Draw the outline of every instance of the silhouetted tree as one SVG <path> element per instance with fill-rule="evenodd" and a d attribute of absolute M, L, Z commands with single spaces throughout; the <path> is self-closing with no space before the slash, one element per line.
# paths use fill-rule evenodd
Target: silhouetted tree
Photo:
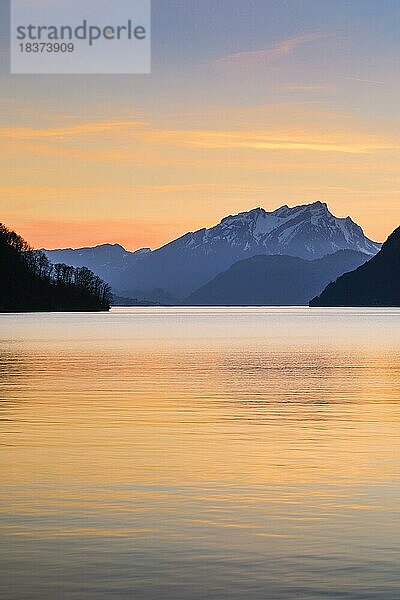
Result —
<path fill-rule="evenodd" d="M 0 310 L 12 311 L 17 310 L 109 310 L 112 298 L 111 290 L 109 286 L 85 267 L 77 268 L 64 264 L 53 265 L 48 259 L 44 252 L 33 249 L 21 236 L 10 230 L 4 225 L 0 223 Z"/>

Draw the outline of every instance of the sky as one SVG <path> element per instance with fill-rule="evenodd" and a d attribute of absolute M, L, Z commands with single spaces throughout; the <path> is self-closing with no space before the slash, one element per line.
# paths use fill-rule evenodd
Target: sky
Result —
<path fill-rule="evenodd" d="M 7 2 L 0 0 L 0 220 L 40 248 L 77 247 L 109 242 L 122 244 L 129 249 L 159 246 L 188 231 L 215 224 L 224 216 L 262 206 L 266 210 L 323 200 L 337 216 L 351 216 L 373 240 L 382 241 L 400 222 L 400 2 L 396 0 L 152 0 L 152 73 L 148 75 L 9 75 Z"/>

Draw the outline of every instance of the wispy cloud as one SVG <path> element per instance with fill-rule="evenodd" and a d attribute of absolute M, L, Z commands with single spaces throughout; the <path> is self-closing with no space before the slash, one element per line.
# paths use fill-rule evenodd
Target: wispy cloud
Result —
<path fill-rule="evenodd" d="M 383 81 L 369 79 L 352 76 L 353 77 L 345 77 L 344 79 L 357 82 L 370 84 L 381 85 L 385 85 L 385 82 Z"/>
<path fill-rule="evenodd" d="M 164 129 L 151 126 L 148 122 L 133 121 L 108 121 L 52 128 L 0 128 L 0 139 L 13 141 L 16 149 L 18 142 L 24 144 L 35 142 L 37 150 L 30 148 L 36 153 L 42 153 L 48 144 L 48 150 L 57 154 L 64 152 L 68 155 L 89 159 L 88 151 L 93 153 L 92 158 L 111 161 L 142 159 L 147 151 L 154 161 L 154 151 L 169 148 L 182 148 L 228 150 L 291 151 L 357 154 L 369 153 L 384 150 L 399 150 L 400 145 L 395 136 L 379 134 L 356 128 L 352 131 L 337 126 L 333 129 L 308 127 L 300 128 L 273 125 L 267 128 L 235 130 L 211 129 Z"/>
<path fill-rule="evenodd" d="M 360 135 L 355 140 L 343 135 L 332 136 L 329 140 L 323 133 L 316 133 L 296 131 L 279 132 L 271 131 L 240 131 L 236 132 L 228 131 L 190 131 L 188 132 L 156 132 L 160 140 L 162 136 L 167 135 L 171 141 L 175 140 L 184 145 L 213 149 L 236 149 L 305 151 L 320 152 L 337 152 L 351 154 L 359 154 L 372 152 L 380 150 L 391 150 L 400 148 L 400 144 L 395 141 L 376 136 Z"/>
<path fill-rule="evenodd" d="M 229 55 L 218 59 L 214 63 L 215 66 L 226 66 L 235 65 L 239 66 L 254 65 L 262 65 L 271 63 L 289 55 L 298 47 L 307 43 L 326 37 L 326 34 L 319 32 L 306 34 L 286 39 L 266 48 L 235 53 Z"/>
<path fill-rule="evenodd" d="M 92 122 L 76 125 L 52 128 L 41 128 L 19 127 L 15 128 L 5 127 L 0 127 L 0 138 L 19 139 L 59 138 L 110 133 L 114 134 L 119 131 L 122 133 L 132 128 L 139 126 L 143 126 L 145 123 L 141 121 L 131 121 L 112 121 Z"/>

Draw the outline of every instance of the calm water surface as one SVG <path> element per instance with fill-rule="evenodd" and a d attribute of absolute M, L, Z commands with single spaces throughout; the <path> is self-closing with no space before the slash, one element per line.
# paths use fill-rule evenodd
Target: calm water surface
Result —
<path fill-rule="evenodd" d="M 0 426 L 1 442 L 0 505 L 1 530 L 0 597 L 9 600 L 96 600 L 130 598 L 137 600 L 388 599 L 400 599 L 400 310 L 382 309 L 113 309 L 110 314 L 0 315 Z"/>

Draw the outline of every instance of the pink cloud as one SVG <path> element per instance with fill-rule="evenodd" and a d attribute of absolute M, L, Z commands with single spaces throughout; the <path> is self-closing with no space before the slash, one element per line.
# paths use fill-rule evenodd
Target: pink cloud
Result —
<path fill-rule="evenodd" d="M 292 53 L 298 47 L 302 45 L 325 37 L 325 34 L 316 32 L 295 37 L 284 40 L 264 49 L 249 51 L 238 52 L 218 59 L 213 64 L 219 66 L 230 65 L 255 65 L 268 64 L 276 61 Z"/>

